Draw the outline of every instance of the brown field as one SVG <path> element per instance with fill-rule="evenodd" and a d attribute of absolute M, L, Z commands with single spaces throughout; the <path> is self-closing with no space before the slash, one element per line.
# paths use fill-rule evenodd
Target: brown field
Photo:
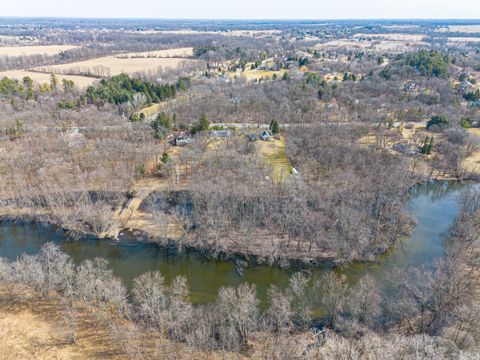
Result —
<path fill-rule="evenodd" d="M 64 74 L 73 74 L 92 73 L 101 76 L 113 76 L 123 73 L 132 74 L 140 72 L 145 72 L 156 71 L 160 69 L 177 68 L 186 62 L 193 62 L 198 60 L 185 59 L 183 58 L 132 58 L 120 58 L 116 56 L 108 56 L 74 63 L 35 68 L 35 70 L 49 73 Z"/>
<path fill-rule="evenodd" d="M 41 55 L 55 55 L 63 51 L 78 48 L 78 46 L 66 45 L 48 45 L 44 46 L 38 45 L 40 46 L 10 46 L 0 47 L 0 56 L 9 56 L 13 57 L 18 56 Z"/>
<path fill-rule="evenodd" d="M 193 55 L 193 47 L 186 47 L 184 48 L 178 48 L 165 50 L 151 51 L 147 52 L 129 53 L 115 56 L 121 58 L 127 57 L 125 58 L 133 58 L 144 57 L 146 58 L 151 57 L 166 58 L 185 57 L 189 57 Z"/>
<path fill-rule="evenodd" d="M 51 74 L 47 73 L 42 73 L 30 71 L 18 70 L 13 70 L 9 71 L 0 72 L 0 78 L 7 77 L 16 79 L 21 81 L 25 76 L 29 76 L 33 81 L 41 84 L 46 83 L 50 83 L 50 78 Z M 74 81 L 77 87 L 82 88 L 88 87 L 88 86 L 93 84 L 98 79 L 83 76 L 67 75 L 58 75 L 59 80 L 65 79 Z"/>

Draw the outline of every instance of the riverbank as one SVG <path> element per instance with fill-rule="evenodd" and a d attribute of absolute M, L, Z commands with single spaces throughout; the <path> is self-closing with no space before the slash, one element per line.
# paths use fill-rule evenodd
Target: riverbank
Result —
<path fill-rule="evenodd" d="M 197 239 L 194 232 L 183 230 L 173 217 L 165 213 L 165 219 L 156 219 L 152 214 L 145 211 L 143 204 L 146 200 L 147 195 L 152 193 L 153 189 L 157 189 L 158 185 L 146 181 L 143 187 L 144 191 L 137 193 L 134 197 L 127 200 L 115 212 L 115 236 L 111 236 L 112 229 L 98 233 L 72 234 L 69 229 L 61 229 L 67 236 L 74 235 L 74 239 L 89 238 L 95 238 L 106 241 L 119 241 L 137 239 L 164 249 L 173 249 L 181 253 L 185 251 L 196 252 L 213 259 L 223 259 L 234 260 L 238 264 L 260 265 L 265 264 L 283 267 L 319 266 L 326 263 L 331 264 L 344 265 L 349 262 L 375 261 L 375 257 L 389 252 L 397 244 L 398 239 L 381 252 L 373 252 L 367 257 L 351 257 L 348 262 L 339 262 L 338 257 L 332 250 L 316 249 L 307 243 L 293 243 L 294 251 L 283 249 L 283 242 L 290 243 L 290 239 L 275 237 L 265 233 L 258 233 L 253 241 L 244 244 L 240 241 L 235 241 L 235 233 L 231 233 L 225 241 L 222 247 L 212 242 Z M 46 209 L 21 208 L 10 206 L 0 209 L 0 221 L 27 222 L 44 224 L 55 228 L 59 225 L 54 222 Z M 412 220 L 407 220 L 398 238 L 405 238 L 411 234 L 413 226 Z M 435 184 L 437 180 L 430 180 L 421 185 L 415 185 L 420 187 Z M 455 182 L 442 180 L 441 183 L 457 183 Z M 270 253 L 269 249 L 281 249 Z M 238 268 L 241 272 L 242 265 Z"/>
<path fill-rule="evenodd" d="M 210 253 L 192 248 L 183 243 L 181 252 L 176 243 L 158 243 L 139 232 L 122 234 L 118 240 L 98 240 L 92 237 L 77 241 L 66 241 L 63 231 L 58 231 L 51 227 L 40 227 L 11 223 L 3 223 L 0 233 L 0 255 L 13 260 L 24 252 L 35 254 L 45 242 L 53 241 L 57 244 L 79 264 L 82 260 L 103 257 L 108 260 L 116 275 L 122 278 L 127 284 L 131 284 L 135 277 L 149 271 L 160 271 L 166 276 L 168 281 L 179 275 L 186 276 L 191 292 L 191 302 L 196 303 L 206 303 L 215 299 L 221 286 L 236 286 L 245 281 L 256 285 L 260 300 L 265 304 L 268 299 L 267 292 L 271 284 L 286 285 L 293 272 L 300 270 L 309 273 L 315 278 L 319 278 L 334 268 L 334 261 L 324 262 L 320 261 L 307 264 L 303 261 L 288 261 L 277 263 L 273 266 L 264 258 L 248 257 L 223 253 Z M 337 267 L 337 272 L 344 274 L 353 282 L 365 273 L 372 274 L 382 279 L 382 272 L 395 267 L 404 268 L 429 264 L 443 255 L 443 242 L 448 236 L 448 232 L 457 214 L 458 199 L 461 193 L 457 183 L 431 183 L 412 189 L 409 202 L 405 210 L 418 220 L 409 237 L 398 240 L 391 250 L 367 262 L 354 262 Z"/>

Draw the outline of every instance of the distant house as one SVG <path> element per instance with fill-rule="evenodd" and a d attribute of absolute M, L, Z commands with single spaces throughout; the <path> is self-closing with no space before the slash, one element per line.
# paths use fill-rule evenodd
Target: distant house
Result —
<path fill-rule="evenodd" d="M 270 139 L 271 137 L 271 135 L 269 131 L 265 130 L 261 133 L 260 138 L 264 141 L 266 141 Z"/>
<path fill-rule="evenodd" d="M 418 84 L 414 82 L 409 82 L 404 85 L 403 90 L 407 92 L 418 92 L 420 90 L 421 86 Z"/>
<path fill-rule="evenodd" d="M 232 136 L 231 135 L 231 131 L 229 130 L 214 130 L 210 131 L 210 136 L 215 137 L 220 137 L 224 138 Z"/>
<path fill-rule="evenodd" d="M 193 138 L 190 136 L 184 135 L 180 135 L 174 138 L 174 145 L 177 146 L 184 146 L 189 144 L 193 142 Z"/>

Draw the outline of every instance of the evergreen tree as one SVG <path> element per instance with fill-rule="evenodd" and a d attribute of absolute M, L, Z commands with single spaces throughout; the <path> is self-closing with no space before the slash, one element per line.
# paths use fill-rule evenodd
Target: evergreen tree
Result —
<path fill-rule="evenodd" d="M 270 124 L 269 129 L 270 130 L 272 134 L 277 134 L 279 132 L 279 128 L 278 121 L 276 120 L 272 120 Z"/>
<path fill-rule="evenodd" d="M 426 136 L 423 142 L 421 149 L 421 153 L 426 155 L 430 155 L 432 151 L 433 147 L 433 137 Z"/>
<path fill-rule="evenodd" d="M 202 114 L 199 120 L 199 124 L 198 129 L 199 131 L 203 131 L 208 130 L 210 124 L 205 113 L 202 113 Z"/>
<path fill-rule="evenodd" d="M 444 115 L 436 115 L 431 117 L 431 119 L 427 122 L 426 127 L 428 130 L 437 128 L 441 130 L 448 127 L 450 123 L 449 119 Z"/>
<path fill-rule="evenodd" d="M 170 160 L 169 154 L 166 152 L 165 152 L 162 154 L 161 161 L 164 165 L 165 164 L 169 162 Z"/>

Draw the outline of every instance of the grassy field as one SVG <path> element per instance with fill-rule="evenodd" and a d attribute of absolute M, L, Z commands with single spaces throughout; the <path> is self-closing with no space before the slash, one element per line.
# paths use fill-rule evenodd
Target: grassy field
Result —
<path fill-rule="evenodd" d="M 147 118 L 151 116 L 155 115 L 164 109 L 167 104 L 176 102 L 177 101 L 181 101 L 186 99 L 186 95 L 180 95 L 182 96 L 178 96 L 174 99 L 164 102 L 152 104 L 152 105 L 141 110 L 141 114 L 142 112 Z"/>
<path fill-rule="evenodd" d="M 149 117 L 154 115 L 161 111 L 164 106 L 164 103 L 158 103 L 150 106 L 141 110 L 141 114 L 142 113 L 146 116 L 144 117 Z"/>
<path fill-rule="evenodd" d="M 278 140 L 262 141 L 257 142 L 259 154 L 273 167 L 273 180 L 280 182 L 285 181 L 292 171 L 293 167 L 288 158 L 286 154 L 285 147 L 285 138 L 280 136 Z"/>
<path fill-rule="evenodd" d="M 10 46 L 0 47 L 0 56 L 9 56 L 14 57 L 18 56 L 41 55 L 55 55 L 63 51 L 78 48 L 78 46 L 64 45 L 49 45 L 43 46 L 39 45 L 37 46 Z"/>
<path fill-rule="evenodd" d="M 33 81 L 41 84 L 46 83 L 50 83 L 50 78 L 51 74 L 20 70 L 12 70 L 8 71 L 0 72 L 0 78 L 7 77 L 17 79 L 21 81 L 25 76 L 29 76 Z M 81 88 L 85 88 L 94 83 L 98 79 L 83 76 L 63 75 L 57 75 L 59 80 L 65 79 L 74 81 L 77 87 Z"/>
<path fill-rule="evenodd" d="M 274 75 L 277 75 L 278 79 L 282 77 L 284 73 L 288 72 L 288 70 L 273 71 L 265 70 L 246 70 L 244 73 L 243 71 L 241 76 L 251 81 L 253 80 L 268 79 L 272 79 Z"/>
<path fill-rule="evenodd" d="M 196 60 L 188 60 L 181 58 L 120 58 L 112 56 L 108 56 L 75 63 L 50 66 L 48 67 L 39 67 L 34 70 L 58 74 L 69 73 L 93 73 L 97 75 L 111 76 L 118 75 L 122 73 L 133 74 L 139 72 L 157 71 L 160 68 L 166 69 L 179 67 L 181 63 Z M 107 73 L 99 73 L 96 67 L 101 67 L 107 71 Z"/>
<path fill-rule="evenodd" d="M 272 79 L 275 74 L 280 79 L 284 73 L 288 73 L 288 70 L 284 70 L 276 71 L 267 70 L 249 69 L 249 65 L 247 65 L 247 69 L 245 71 L 229 72 L 228 75 L 231 79 L 240 77 L 244 78 L 250 81 L 256 81 L 262 79 Z"/>

